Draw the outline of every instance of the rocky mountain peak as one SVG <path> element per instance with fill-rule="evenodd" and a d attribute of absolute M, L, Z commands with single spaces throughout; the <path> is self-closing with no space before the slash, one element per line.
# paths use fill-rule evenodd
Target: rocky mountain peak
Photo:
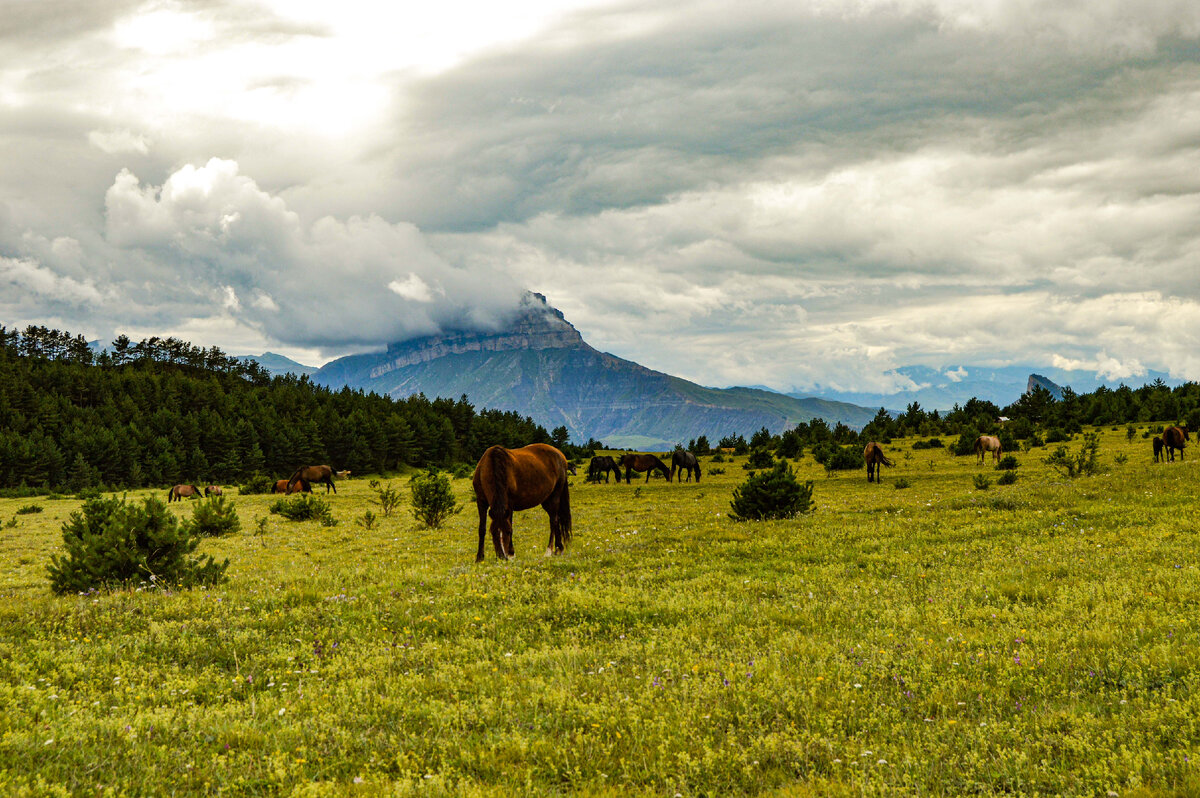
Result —
<path fill-rule="evenodd" d="M 387 345 L 386 361 L 372 369 L 370 377 L 375 378 L 400 368 L 430 361 L 447 355 L 486 351 L 531 350 L 589 348 L 578 331 L 565 318 L 562 312 L 549 305 L 544 295 L 533 292 L 526 292 L 512 322 L 499 331 L 451 330 L 438 334 Z"/>

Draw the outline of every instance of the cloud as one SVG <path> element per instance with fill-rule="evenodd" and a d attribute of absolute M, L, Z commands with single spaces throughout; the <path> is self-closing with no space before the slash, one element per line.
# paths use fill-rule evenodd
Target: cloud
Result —
<path fill-rule="evenodd" d="M 493 328 L 514 311 L 521 292 L 510 280 L 483 266 L 469 270 L 453 267 L 434 252 L 414 225 L 387 222 L 376 216 L 336 219 L 324 216 L 309 226 L 279 198 L 262 189 L 232 161 L 213 158 L 202 166 L 186 165 L 173 172 L 160 186 L 146 185 L 126 169 L 119 174 L 105 196 L 108 243 L 120 249 L 139 251 L 154 264 L 186 274 L 183 285 L 199 298 L 210 292 L 224 312 L 275 339 L 299 346 L 332 349 L 381 345 L 446 328 Z M 240 296 L 254 296 L 248 304 Z"/>
<path fill-rule="evenodd" d="M 146 136 L 134 133 L 125 129 L 117 130 L 93 130 L 88 133 L 88 139 L 91 144 L 107 154 L 132 153 L 139 153 L 144 155 L 149 152 L 149 141 Z"/>

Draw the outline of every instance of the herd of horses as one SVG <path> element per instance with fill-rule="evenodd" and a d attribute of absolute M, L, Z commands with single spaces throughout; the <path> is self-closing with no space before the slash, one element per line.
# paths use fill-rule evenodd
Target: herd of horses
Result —
<path fill-rule="evenodd" d="M 289 478 L 276 481 L 271 492 L 275 494 L 312 493 L 312 484 L 325 484 L 327 495 L 331 489 L 337 494 L 334 478 L 342 479 L 350 477 L 350 470 L 336 471 L 326 464 L 316 466 L 303 466 L 296 470 Z M 196 486 L 188 484 L 177 484 L 170 489 L 168 495 L 168 503 L 186 498 L 222 496 L 223 492 L 221 486 L 209 485 L 202 490 Z"/>
<path fill-rule="evenodd" d="M 512 521 L 514 512 L 541 506 L 549 517 L 550 533 L 546 552 L 548 556 L 562 553 L 571 537 L 572 521 L 567 477 L 576 473 L 562 452 L 553 446 L 539 443 L 512 449 L 494 445 L 487 449 L 477 464 L 472 480 L 479 521 L 476 562 L 483 561 L 489 520 L 493 545 L 498 558 L 504 560 L 515 556 Z M 656 455 L 644 453 L 592 457 L 586 479 L 597 482 L 602 476 L 607 485 L 610 471 L 621 481 L 623 467 L 626 485 L 630 483 L 634 472 L 645 473 L 647 483 L 653 473 L 661 473 L 667 481 L 701 479 L 700 463 L 693 453 L 678 449 L 673 454 L 670 468 Z M 312 492 L 312 484 L 323 484 L 336 494 L 335 478 L 349 477 L 350 471 L 335 471 L 327 465 L 299 467 L 288 479 L 275 482 L 273 493 Z M 1184 447 L 1191 437 L 1186 426 L 1170 426 L 1153 439 L 1155 463 L 1174 458 L 1176 450 L 1182 460 Z M 871 441 L 863 449 L 868 482 L 881 483 L 881 466 L 894 466 L 879 443 Z M 976 439 L 973 449 L 981 465 L 989 452 L 998 464 L 1004 449 L 996 436 L 983 435 Z M 170 488 L 168 502 L 202 495 L 196 485 L 180 484 Z M 221 495 L 221 487 L 209 485 L 203 491 L 204 496 Z"/>

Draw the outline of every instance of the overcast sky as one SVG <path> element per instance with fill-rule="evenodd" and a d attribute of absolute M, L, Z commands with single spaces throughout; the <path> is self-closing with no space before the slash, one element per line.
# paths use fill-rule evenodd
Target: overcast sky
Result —
<path fill-rule="evenodd" d="M 526 289 L 541 291 L 595 347 L 704 384 L 876 390 L 902 387 L 884 373 L 895 366 L 1023 363 L 1088 369 L 1133 382 L 1149 367 L 1200 380 L 1200 4 L 1192 0 L 849 0 L 636 3 L 552 2 L 385 4 L 365 0 L 140 2 L 129 0 L 6 0 L 0 20 L 0 324 L 55 326 L 92 337 L 174 335 L 237 353 L 273 350 L 311 364 L 444 327 L 494 327 Z"/>

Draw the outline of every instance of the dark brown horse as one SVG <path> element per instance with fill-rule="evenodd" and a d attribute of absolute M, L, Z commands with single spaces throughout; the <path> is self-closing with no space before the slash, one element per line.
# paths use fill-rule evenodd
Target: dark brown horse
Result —
<path fill-rule="evenodd" d="M 660 471 L 667 480 L 671 482 L 671 472 L 663 461 L 655 455 L 644 453 L 642 454 L 624 454 L 619 461 L 619 465 L 627 470 L 625 476 L 628 485 L 631 481 L 631 475 L 633 471 L 646 472 L 646 480 L 647 484 L 653 471 Z"/>
<path fill-rule="evenodd" d="M 991 452 L 993 457 L 993 462 L 999 463 L 1002 453 L 1002 446 L 998 437 L 984 435 L 977 438 L 974 445 L 974 452 L 978 456 L 980 465 L 985 462 L 985 452 Z"/>
<path fill-rule="evenodd" d="M 886 457 L 881 446 L 877 443 L 872 441 L 868 443 L 864 449 L 863 455 L 867 468 L 868 482 L 881 482 L 881 472 L 878 466 L 882 465 L 890 467 L 894 466 L 894 462 Z"/>
<path fill-rule="evenodd" d="M 291 484 L 300 480 L 305 480 L 312 484 L 324 483 L 326 487 L 327 495 L 331 487 L 336 495 L 337 491 L 333 478 L 335 473 L 329 465 L 320 465 L 316 466 L 305 466 L 300 468 L 290 477 L 288 482 L 289 488 L 287 493 L 292 493 Z"/>
<path fill-rule="evenodd" d="M 192 497 L 198 497 L 202 495 L 200 490 L 196 485 L 178 484 L 171 488 L 168 495 L 168 503 L 177 500 L 181 501 L 185 498 Z"/>
<path fill-rule="evenodd" d="M 1174 451 L 1178 449 L 1180 459 L 1182 460 L 1186 441 L 1190 441 L 1190 437 L 1189 432 L 1186 426 L 1171 426 L 1164 430 L 1162 434 L 1162 438 L 1168 461 L 1175 461 Z"/>
<path fill-rule="evenodd" d="M 573 532 L 567 477 L 567 461 L 561 451 L 549 444 L 532 444 L 515 450 L 493 445 L 484 452 L 473 474 L 473 484 L 479 516 L 477 562 L 484 561 L 484 546 L 488 516 L 492 521 L 491 530 L 494 547 L 499 560 L 514 557 L 512 518 L 513 513 L 540 505 L 549 515 L 550 536 L 546 555 L 562 553 Z"/>
<path fill-rule="evenodd" d="M 1156 463 L 1162 462 L 1165 458 L 1164 451 L 1164 442 L 1162 438 L 1158 436 L 1155 436 L 1152 441 L 1153 445 L 1154 459 Z"/>
<path fill-rule="evenodd" d="M 288 494 L 297 492 L 312 493 L 311 485 L 307 480 L 301 479 L 293 486 L 288 479 L 277 480 L 272 489 L 272 493 L 281 494 Z"/>
<path fill-rule="evenodd" d="M 204 493 L 205 497 L 216 496 L 223 496 L 222 488 L 220 486 L 210 485 L 204 488 Z"/>
<path fill-rule="evenodd" d="M 685 451 L 681 449 L 675 449 L 672 454 L 672 459 L 671 472 L 673 477 L 678 473 L 680 482 L 683 481 L 682 477 L 685 470 L 687 474 L 687 481 L 690 482 L 694 473 L 696 481 L 700 482 L 701 470 L 698 459 L 693 453 Z"/>
<path fill-rule="evenodd" d="M 590 461 L 588 470 L 587 479 L 588 482 L 599 482 L 602 475 L 606 484 L 609 482 L 609 471 L 613 472 L 616 475 L 618 484 L 621 478 L 620 469 L 615 460 L 610 456 L 595 456 Z"/>

